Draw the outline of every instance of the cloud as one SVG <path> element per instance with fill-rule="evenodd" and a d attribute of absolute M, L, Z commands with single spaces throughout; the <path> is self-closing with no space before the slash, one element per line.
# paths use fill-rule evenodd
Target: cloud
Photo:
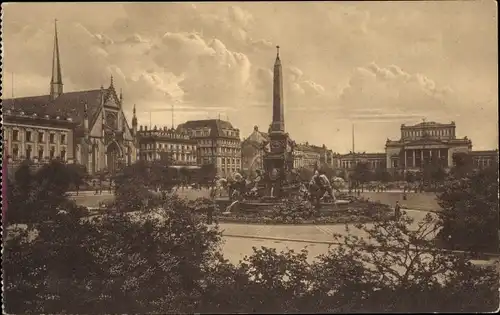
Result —
<path fill-rule="evenodd" d="M 5 6 L 3 29 L 5 73 L 15 73 L 15 92 L 17 96 L 47 93 L 50 77 L 53 41 L 53 17 L 58 15 L 59 38 L 65 91 L 93 89 L 108 85 L 112 73 L 117 89 L 123 88 L 126 112 L 130 111 L 134 101 L 141 112 L 139 119 L 149 119 L 148 109 L 168 107 L 172 102 L 179 109 L 176 121 L 229 115 L 233 124 L 241 129 L 243 134 L 250 133 L 255 124 L 266 130 L 271 118 L 272 90 L 272 75 L 276 44 L 280 44 L 283 68 L 285 114 L 287 130 L 296 137 L 311 142 L 323 142 L 344 151 L 350 147 L 350 121 L 358 121 L 370 131 L 356 131 L 368 138 L 396 137 L 400 123 L 417 123 L 421 117 L 437 121 L 456 120 L 460 133 L 474 137 L 475 148 L 497 145 L 480 134 L 496 134 L 498 97 L 496 27 L 496 17 L 491 5 L 478 1 L 465 4 L 448 2 L 428 4 L 414 3 L 402 5 L 392 1 L 385 4 L 319 3 L 207 3 L 37 4 L 12 4 Z M 378 141 L 360 139 L 359 143 L 368 150 L 380 148 Z M 153 119 L 170 121 L 170 114 L 158 112 Z M 332 132 L 340 128 L 348 130 L 338 138 L 330 139 Z M 9 79 L 3 81 L 3 89 L 10 92 Z M 469 121 L 474 112 L 474 124 Z"/>
<path fill-rule="evenodd" d="M 355 69 L 347 85 L 340 94 L 336 107 L 344 116 L 356 119 L 392 119 L 396 120 L 408 117 L 416 117 L 442 115 L 450 111 L 456 105 L 453 91 L 448 87 L 441 87 L 434 81 L 421 73 L 409 73 L 397 66 L 393 65 L 381 67 L 374 62 L 366 66 Z M 358 113 L 363 110 L 368 110 L 361 117 Z M 377 108 L 376 112 L 369 109 Z"/>

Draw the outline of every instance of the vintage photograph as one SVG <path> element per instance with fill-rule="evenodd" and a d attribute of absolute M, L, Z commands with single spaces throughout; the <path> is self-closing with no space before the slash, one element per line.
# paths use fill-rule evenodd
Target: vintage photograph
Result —
<path fill-rule="evenodd" d="M 495 312 L 500 308 L 500 261 L 497 4 L 494 0 L 468 1 L 193 2 L 61 3 L 2 3 L 2 299 L 4 314 L 167 314 Z"/>

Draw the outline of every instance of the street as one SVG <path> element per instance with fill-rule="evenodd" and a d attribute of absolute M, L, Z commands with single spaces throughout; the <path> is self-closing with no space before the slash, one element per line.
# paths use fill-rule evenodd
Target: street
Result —
<path fill-rule="evenodd" d="M 279 251 L 288 248 L 299 251 L 306 246 L 309 250 L 309 260 L 313 259 L 320 254 L 326 253 L 333 240 L 333 234 L 346 234 L 345 224 L 321 225 L 269 225 L 247 224 L 220 223 L 219 226 L 223 234 L 224 241 L 223 250 L 225 257 L 231 261 L 236 263 L 246 255 L 252 254 L 252 246 L 258 247 L 263 246 L 275 248 Z M 412 205 L 418 209 L 403 209 L 414 221 L 410 228 L 417 228 L 419 222 L 430 212 L 423 210 L 433 204 L 435 198 L 433 194 L 409 194 Z M 113 200 L 114 196 L 106 191 L 101 194 L 96 195 L 92 192 L 81 192 L 78 197 L 72 194 L 72 198 L 79 204 L 95 208 L 100 202 Z M 369 192 L 361 195 L 375 201 L 394 203 L 399 199 L 401 204 L 402 192 Z M 178 189 L 177 194 L 181 197 L 191 199 L 208 196 L 208 190 Z M 351 225 L 349 234 L 361 237 L 367 237 L 367 234 Z"/>

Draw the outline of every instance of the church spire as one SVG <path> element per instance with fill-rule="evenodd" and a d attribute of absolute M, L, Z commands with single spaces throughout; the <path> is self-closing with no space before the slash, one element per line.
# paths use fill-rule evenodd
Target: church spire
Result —
<path fill-rule="evenodd" d="M 274 66 L 273 92 L 273 115 L 272 126 L 271 128 L 272 132 L 279 132 L 283 133 L 285 131 L 284 120 L 284 115 L 283 92 L 283 85 L 282 68 L 280 59 L 279 54 L 279 46 L 276 46 L 277 50 L 277 54 Z"/>
<path fill-rule="evenodd" d="M 135 136 L 137 133 L 137 127 L 138 123 L 136 113 L 136 106 L 134 103 L 133 112 L 132 123 L 132 127 L 133 135 Z"/>
<path fill-rule="evenodd" d="M 53 55 L 52 66 L 52 76 L 50 86 L 50 93 L 51 99 L 55 99 L 63 93 L 63 88 L 61 68 L 59 50 L 58 40 L 57 23 L 57 18 L 54 22 L 54 26 L 55 26 Z"/>

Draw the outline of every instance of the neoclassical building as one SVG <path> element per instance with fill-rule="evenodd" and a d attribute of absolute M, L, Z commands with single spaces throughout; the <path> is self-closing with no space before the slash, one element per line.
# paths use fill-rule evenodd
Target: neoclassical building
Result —
<path fill-rule="evenodd" d="M 21 149 L 22 155 L 15 156 L 11 154 L 11 158 L 21 159 L 26 158 L 43 157 L 42 160 L 48 160 L 52 157 L 58 157 L 63 160 L 70 163 L 76 162 L 86 166 L 88 173 L 93 174 L 104 170 L 114 173 L 121 165 L 128 165 L 136 161 L 137 155 L 136 141 L 137 123 L 134 105 L 134 117 L 130 126 L 123 112 L 123 100 L 122 93 L 118 94 L 114 86 L 112 77 L 108 87 L 84 91 L 64 92 L 62 74 L 59 53 L 59 46 L 56 25 L 54 39 L 54 47 L 52 65 L 52 75 L 49 94 L 43 95 L 6 99 L 2 100 L 3 110 L 17 116 L 16 121 L 22 119 L 26 122 L 26 117 L 30 117 L 29 124 L 17 129 L 12 126 L 4 129 L 4 137 L 11 140 L 7 142 L 9 152 L 15 152 L 15 146 Z M 27 153 L 27 148 L 31 148 L 37 154 Z M 72 124 L 61 123 L 64 120 Z M 53 146 L 50 141 L 55 141 Z"/>
<path fill-rule="evenodd" d="M 386 162 L 388 170 L 397 171 L 414 171 L 419 169 L 431 160 L 438 161 L 446 168 L 453 167 L 453 154 L 462 153 L 469 154 L 474 157 L 474 161 L 481 161 L 485 160 L 490 161 L 498 155 L 493 151 L 472 151 L 472 141 L 466 137 L 461 138 L 457 137 L 455 121 L 447 124 L 432 122 L 427 122 L 423 122 L 412 126 L 401 125 L 401 139 L 395 141 L 387 139 L 386 146 Z M 480 162 L 475 162 L 478 166 Z"/>
<path fill-rule="evenodd" d="M 17 167 L 21 161 L 28 159 L 32 161 L 35 166 L 46 163 L 52 159 L 58 159 L 70 162 L 74 160 L 73 149 L 73 132 L 76 126 L 71 117 L 53 116 L 46 115 L 41 116 L 36 113 L 31 113 L 20 110 L 15 111 L 11 109 L 7 109 L 3 111 L 3 143 L 7 153 L 4 157 L 8 162 L 9 167 Z"/>

